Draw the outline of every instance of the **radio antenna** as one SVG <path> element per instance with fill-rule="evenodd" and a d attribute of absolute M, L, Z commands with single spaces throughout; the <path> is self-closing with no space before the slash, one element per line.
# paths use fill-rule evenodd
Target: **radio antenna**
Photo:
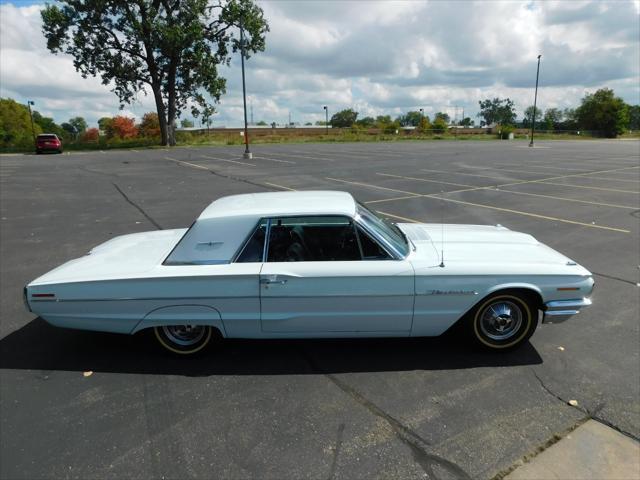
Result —
<path fill-rule="evenodd" d="M 444 192 L 445 191 L 441 190 L 441 195 L 440 199 L 441 199 L 440 205 L 441 209 L 441 262 L 439 266 L 439 267 L 443 268 L 445 267 L 444 260 Z"/>

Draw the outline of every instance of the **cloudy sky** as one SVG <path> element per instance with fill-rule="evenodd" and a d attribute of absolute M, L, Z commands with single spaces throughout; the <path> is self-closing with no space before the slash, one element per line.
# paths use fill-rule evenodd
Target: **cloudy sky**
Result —
<path fill-rule="evenodd" d="M 640 1 L 509 1 L 505 2 L 471 1 L 287 1 L 269 0 L 260 2 L 270 25 L 266 50 L 247 61 L 247 87 L 255 121 L 286 123 L 289 113 L 294 122 L 323 120 L 323 104 L 332 112 L 353 107 L 362 116 L 399 113 L 424 108 L 427 114 L 445 110 L 451 117 L 476 116 L 479 99 L 507 96 L 515 101 L 520 115 L 533 100 L 537 54 L 542 54 L 538 105 L 543 108 L 576 106 L 585 93 L 607 85 L 630 104 L 640 104 Z M 71 57 L 51 54 L 46 50 L 40 20 L 41 3 L 18 1 L 0 1 L 0 96 L 23 102 L 32 98 L 38 111 L 61 122 L 79 114 L 94 124 L 99 117 L 118 114 L 118 98 L 96 78 L 84 79 L 74 70 Z M 239 62 L 238 58 L 222 71 L 229 84 L 214 120 L 216 125 L 237 126 L 243 121 Z M 124 113 L 138 117 L 155 108 L 151 97 L 142 96 L 133 104 L 125 107 Z"/>

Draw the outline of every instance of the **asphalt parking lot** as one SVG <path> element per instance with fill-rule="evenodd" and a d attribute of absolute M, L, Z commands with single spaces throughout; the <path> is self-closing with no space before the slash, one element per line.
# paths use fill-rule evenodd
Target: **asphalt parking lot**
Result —
<path fill-rule="evenodd" d="M 640 262 L 640 143 L 636 141 L 596 141 L 540 142 L 532 149 L 523 142 L 418 142 L 335 144 L 255 145 L 252 160 L 242 159 L 243 147 L 153 149 L 36 156 L 0 156 L 0 356 L 0 476 L 4 479 L 83 478 L 492 478 L 592 417 L 636 439 L 640 436 L 639 266 Z M 145 335 L 134 337 L 56 329 L 26 311 L 22 304 L 22 287 L 30 280 L 114 236 L 138 231 L 188 226 L 211 201 L 228 194 L 291 189 L 345 189 L 395 221 L 494 224 L 529 233 L 593 271 L 596 281 L 593 306 L 564 324 L 541 326 L 527 345 L 515 352 L 499 355 L 467 350 L 453 339 L 290 341 L 232 341 L 198 359 L 176 359 L 160 353 Z"/>

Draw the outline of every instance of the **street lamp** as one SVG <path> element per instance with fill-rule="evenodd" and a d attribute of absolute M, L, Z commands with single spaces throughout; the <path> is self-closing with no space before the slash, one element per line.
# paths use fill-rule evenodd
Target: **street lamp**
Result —
<path fill-rule="evenodd" d="M 329 127 L 328 120 L 328 110 L 327 106 L 323 106 L 324 112 L 325 110 L 325 114 L 326 122 L 325 120 L 326 133 L 328 136 L 328 125 Z"/>
<path fill-rule="evenodd" d="M 534 106 L 532 123 L 531 132 L 531 139 L 529 147 L 534 147 L 534 140 L 535 120 L 536 114 L 537 96 L 538 84 L 540 64 L 540 59 L 542 55 L 538 55 L 537 71 L 536 78 L 536 82 L 534 100 Z"/>
<path fill-rule="evenodd" d="M 249 148 L 248 126 L 247 119 L 246 89 L 245 78 L 244 58 L 245 56 L 245 47 L 244 30 L 241 22 L 240 27 L 241 60 L 242 78 L 243 98 L 244 120 L 244 129 L 245 151 L 243 155 L 244 159 L 252 159 L 252 154 Z"/>
<path fill-rule="evenodd" d="M 35 105 L 34 101 L 28 100 L 28 107 L 30 116 L 32 131 L 33 140 L 34 142 L 34 146 L 36 146 L 36 139 L 34 126 L 32 113 L 31 106 L 31 105 Z"/>

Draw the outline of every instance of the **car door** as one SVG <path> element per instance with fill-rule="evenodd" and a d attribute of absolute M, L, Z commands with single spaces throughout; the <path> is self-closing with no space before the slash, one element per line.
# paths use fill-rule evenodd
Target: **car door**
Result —
<path fill-rule="evenodd" d="M 348 217 L 337 216 L 287 217 L 271 219 L 266 250 L 267 254 L 260 275 L 261 325 L 263 332 L 274 334 L 328 335 L 341 332 L 376 332 L 380 334 L 409 335 L 412 323 L 414 295 L 414 270 L 409 262 L 391 257 Z"/>

